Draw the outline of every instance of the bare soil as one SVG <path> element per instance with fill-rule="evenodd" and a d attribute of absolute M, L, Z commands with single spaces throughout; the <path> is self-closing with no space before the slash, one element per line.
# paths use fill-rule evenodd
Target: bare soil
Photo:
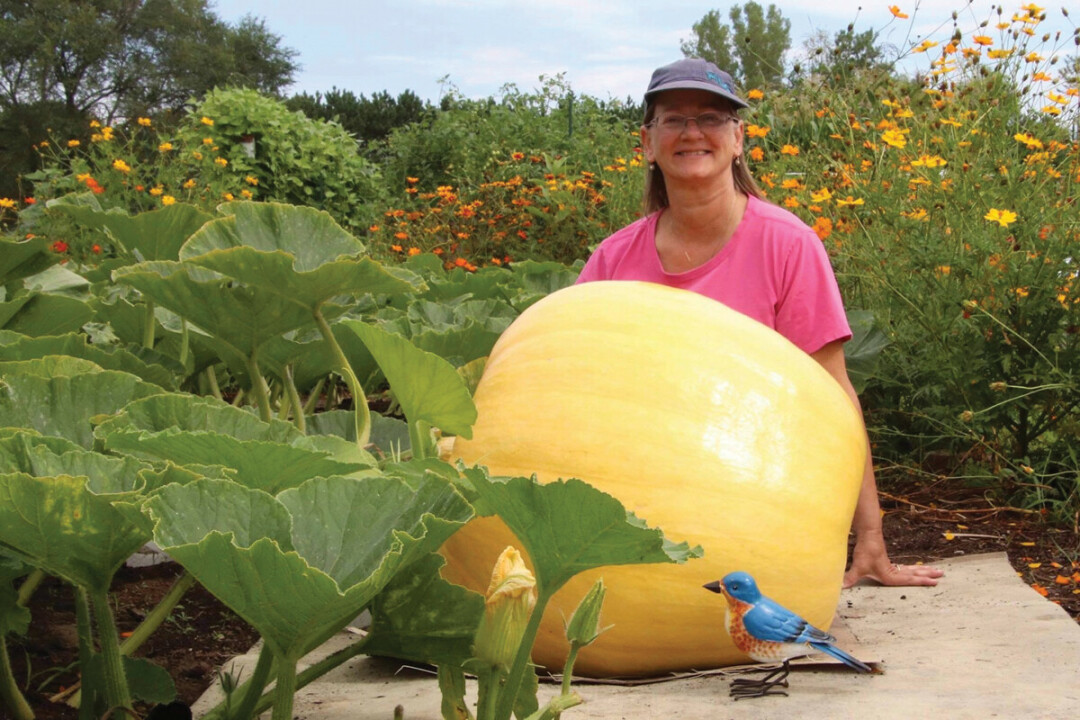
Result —
<path fill-rule="evenodd" d="M 1080 534 L 1074 520 L 1064 526 L 1048 524 L 1043 513 L 997 506 L 975 491 L 944 481 L 931 483 L 903 480 L 883 482 L 882 502 L 885 530 L 893 561 L 900 563 L 931 562 L 960 555 L 1004 551 L 1021 578 L 1080 621 Z M 198 585 L 189 591 L 171 617 L 137 653 L 167 668 L 176 683 L 179 701 L 191 705 L 216 679 L 216 671 L 226 659 L 245 652 L 257 641 L 257 633 Z M 50 698 L 79 680 L 75 662 L 77 654 L 73 593 L 67 585 L 50 578 L 38 590 L 32 602 L 33 619 L 28 635 L 8 640 L 16 678 L 40 720 L 76 719 L 77 711 L 61 702 L 50 702 Z M 176 565 L 170 563 L 137 569 L 125 568 L 118 574 L 113 588 L 117 623 L 121 632 L 130 632 L 167 591 L 181 571 Z"/>

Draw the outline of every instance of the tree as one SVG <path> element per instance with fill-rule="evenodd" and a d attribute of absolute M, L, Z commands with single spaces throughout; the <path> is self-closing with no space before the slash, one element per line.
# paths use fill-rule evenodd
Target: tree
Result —
<path fill-rule="evenodd" d="M 734 75 L 738 72 L 731 51 L 731 36 L 730 29 L 725 25 L 721 23 L 719 10 L 711 10 L 699 21 L 692 26 L 694 37 L 681 43 L 681 49 L 685 57 L 703 58 L 712 62 L 718 67 Z"/>
<path fill-rule="evenodd" d="M 839 31 L 831 38 L 823 31 L 819 31 L 804 43 L 805 54 L 808 59 L 808 66 L 793 68 L 791 80 L 795 81 L 809 74 L 834 87 L 849 82 L 854 75 L 877 72 L 886 73 L 891 70 L 891 64 L 883 60 L 886 48 L 878 44 L 876 33 L 872 30 L 855 33 L 853 25 L 849 24 L 844 30 Z"/>
<path fill-rule="evenodd" d="M 715 10 L 709 12 L 697 23 L 693 24 L 694 37 L 682 43 L 682 50 L 685 56 L 702 57 L 729 71 L 738 83 L 745 89 L 779 84 L 784 75 L 784 55 L 790 47 L 790 21 L 783 17 L 778 8 L 771 3 L 766 11 L 757 3 L 751 0 L 743 6 L 733 5 L 729 12 L 731 27 L 721 24 L 719 12 Z"/>
<path fill-rule="evenodd" d="M 62 102 L 67 115 L 92 114 L 105 121 L 182 108 L 186 101 L 218 85 L 240 85 L 275 94 L 293 81 L 295 51 L 281 46 L 281 38 L 269 32 L 261 21 L 248 16 L 233 28 L 210 11 L 206 0 L 0 0 L 0 110 Z"/>
<path fill-rule="evenodd" d="M 432 109 L 430 103 L 426 103 L 410 90 L 405 90 L 395 98 L 385 91 L 372 94 L 370 99 L 347 90 L 340 90 L 335 87 L 324 94 L 317 92 L 313 95 L 302 93 L 289 99 L 286 104 L 291 110 L 300 110 L 311 119 L 335 120 L 353 135 L 367 143 L 385 138 L 395 128 L 419 121 L 425 112 Z"/>

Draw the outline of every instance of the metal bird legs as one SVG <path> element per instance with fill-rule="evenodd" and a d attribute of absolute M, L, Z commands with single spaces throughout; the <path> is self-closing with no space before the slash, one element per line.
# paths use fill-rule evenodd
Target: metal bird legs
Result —
<path fill-rule="evenodd" d="M 785 659 L 780 667 L 769 671 L 762 679 L 737 678 L 732 680 L 730 691 L 730 696 L 736 700 L 755 697 L 763 697 L 769 695 L 780 695 L 785 696 L 789 694 L 783 690 L 789 687 L 787 679 L 790 672 L 789 660 Z"/>

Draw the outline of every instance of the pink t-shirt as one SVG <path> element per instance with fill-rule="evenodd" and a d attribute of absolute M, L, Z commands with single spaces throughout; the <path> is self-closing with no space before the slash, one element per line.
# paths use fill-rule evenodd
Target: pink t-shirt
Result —
<path fill-rule="evenodd" d="M 776 330 L 807 353 L 813 353 L 833 341 L 850 339 L 851 335 L 836 279 L 822 243 L 814 231 L 793 214 L 777 206 L 750 196 L 744 216 L 730 239 L 721 251 L 701 266 L 682 273 L 669 273 L 663 269 L 655 245 L 656 226 L 661 210 L 637 221 L 606 238 L 588 260 L 577 281 L 614 280 L 641 280 L 693 291 L 714 299 Z"/>

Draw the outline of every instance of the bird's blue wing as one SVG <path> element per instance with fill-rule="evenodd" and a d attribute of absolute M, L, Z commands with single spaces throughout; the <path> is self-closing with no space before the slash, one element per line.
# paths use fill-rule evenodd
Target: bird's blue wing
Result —
<path fill-rule="evenodd" d="M 801 617 L 768 598 L 763 598 L 754 604 L 753 608 L 745 614 L 743 621 L 747 631 L 753 636 L 762 640 L 788 643 L 829 642 L 835 639 L 830 635 L 811 625 Z"/>

